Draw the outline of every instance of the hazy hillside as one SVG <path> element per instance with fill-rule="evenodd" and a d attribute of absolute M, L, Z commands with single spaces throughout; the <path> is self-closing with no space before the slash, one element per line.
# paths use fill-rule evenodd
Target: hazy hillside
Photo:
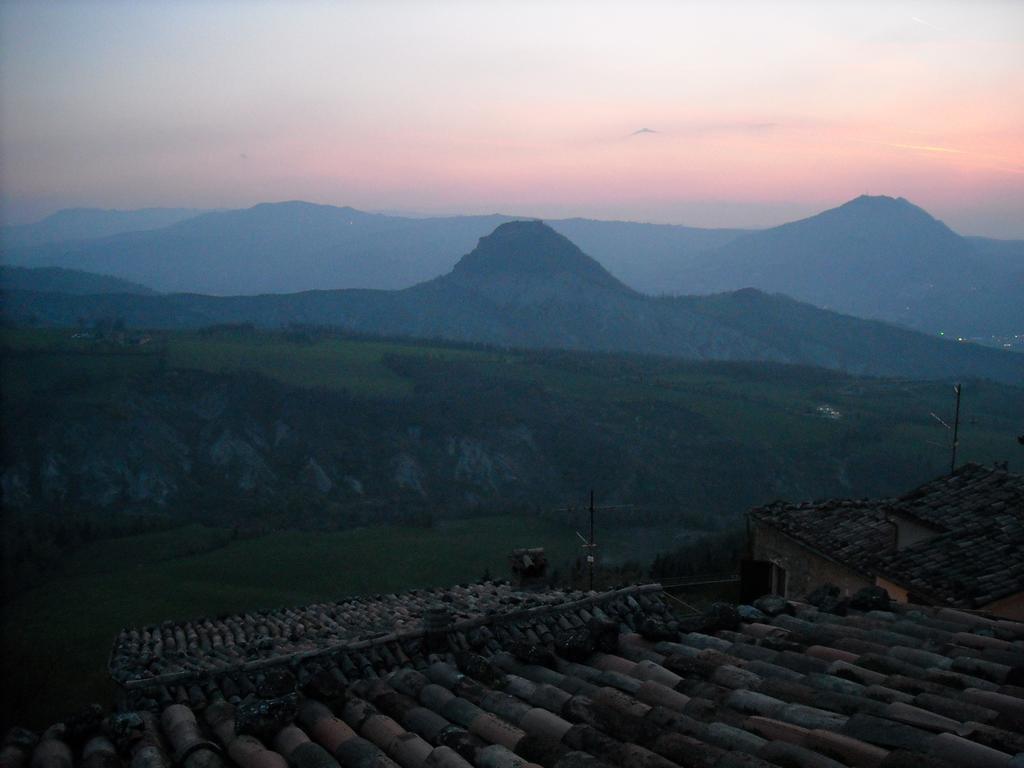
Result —
<path fill-rule="evenodd" d="M 363 333 L 451 339 L 503 346 L 637 352 L 703 360 L 760 360 L 804 364 L 868 374 L 920 377 L 976 376 L 1011 382 L 1024 381 L 1024 356 L 931 337 L 879 323 L 840 315 L 788 299 L 748 290 L 709 297 L 650 298 L 625 286 L 564 237 L 540 222 L 503 223 L 444 276 L 401 291 L 317 291 L 280 295 L 218 297 L 189 294 L 162 296 L 73 296 L 16 291 L 6 294 L 3 309 L 8 322 L 72 326 L 80 320 L 122 319 L 130 326 L 148 328 L 194 328 L 220 323 L 249 323 L 270 329 L 295 324 L 336 327 Z"/>
<path fill-rule="evenodd" d="M 45 245 L 62 237 L 4 239 L 6 262 L 29 266 L 52 265 L 97 271 L 154 286 L 157 290 L 217 294 L 282 293 L 322 288 L 401 289 L 449 272 L 459 257 L 509 216 L 481 216 L 414 218 L 367 213 L 349 208 L 291 202 L 257 205 L 250 209 L 211 213 L 170 227 L 135 227 L 155 231 L 135 232 L 76 244 Z M 741 230 L 709 230 L 676 226 L 569 219 L 549 223 L 553 228 L 571 238 L 632 288 L 654 294 L 667 292 L 679 282 L 674 278 L 697 252 L 735 239 Z"/>
<path fill-rule="evenodd" d="M 699 261 L 701 253 L 734 240 L 748 231 L 737 229 L 709 229 L 681 226 L 574 218 L 546 221 L 551 227 L 571 240 L 631 288 L 652 295 L 689 293 L 687 275 L 693 264 Z"/>
<path fill-rule="evenodd" d="M 353 209 L 294 202 L 258 205 L 248 209 L 209 213 L 156 230 L 127 233 L 65 247 L 52 245 L 5 249 L 6 262 L 29 266 L 65 266 L 109 274 L 148 285 L 162 292 L 193 292 L 221 295 L 284 293 L 321 288 L 404 288 L 448 271 L 459 254 L 468 251 L 480 236 L 490 231 L 506 217 L 456 217 L 436 219 L 415 219 L 372 214 Z"/>
<path fill-rule="evenodd" d="M 863 196 L 836 208 L 803 220 L 742 236 L 725 245 L 704 252 L 677 287 L 691 293 L 726 291 L 748 286 L 771 292 L 779 292 L 819 306 L 862 317 L 885 319 L 929 332 L 960 336 L 984 336 L 1024 332 L 1024 259 L 1011 243 L 1001 248 L 996 241 L 965 239 L 905 199 Z"/>
<path fill-rule="evenodd" d="M 864 196 L 822 214 L 763 231 L 750 231 L 572 219 L 548 222 L 629 287 L 651 295 L 705 294 L 753 287 L 860 317 L 884 319 L 934 334 L 978 338 L 991 343 L 994 337 L 1022 333 L 1024 322 L 1024 242 L 961 237 L 907 200 Z M 35 226 L 51 234 L 41 239 L 5 237 L 3 259 L 10 264 L 72 268 L 112 275 L 163 291 L 231 295 L 353 288 L 400 290 L 448 273 L 477 240 L 511 218 L 503 215 L 425 218 L 372 214 L 348 208 L 289 201 L 193 216 L 168 226 L 157 226 L 155 216 L 185 216 L 186 211 L 62 212 Z M 86 232 L 74 223 L 99 217 L 104 226 L 124 226 L 125 217 L 135 220 L 134 231 L 81 241 L 53 243 L 53 232 Z"/>
<path fill-rule="evenodd" d="M 35 223 L 19 225 L 11 225 L 0 228 L 0 242 L 6 248 L 34 246 L 50 243 L 62 243 L 106 237 L 126 232 L 149 230 L 167 226 L 196 216 L 204 212 L 200 209 L 170 208 L 150 208 L 131 210 L 116 210 L 92 208 L 74 208 L 61 210 Z"/>
<path fill-rule="evenodd" d="M 75 270 L 55 267 L 25 268 L 0 265 L 0 290 L 9 291 L 13 290 L 78 294 L 105 294 L 118 293 L 141 294 L 154 294 L 152 290 L 143 285 L 114 277 Z"/>
<path fill-rule="evenodd" d="M 1024 280 L 1024 240 L 1004 240 L 980 237 L 964 237 L 971 247 L 973 259 L 979 263 L 1006 274 L 1015 274 Z"/>

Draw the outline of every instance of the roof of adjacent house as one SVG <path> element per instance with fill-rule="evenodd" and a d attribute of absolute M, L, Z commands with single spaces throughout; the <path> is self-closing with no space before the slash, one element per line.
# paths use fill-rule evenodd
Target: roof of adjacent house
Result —
<path fill-rule="evenodd" d="M 933 480 L 898 498 L 870 500 L 809 502 L 798 504 L 776 503 L 751 511 L 751 516 L 783 532 L 811 548 L 865 574 L 883 576 L 913 591 L 921 599 L 956 607 L 977 608 L 1024 590 L 1024 477 L 998 467 L 990 468 L 968 463 L 952 475 Z M 893 518 L 911 519 L 935 530 L 935 536 L 895 550 Z"/>
<path fill-rule="evenodd" d="M 542 592 L 516 590 L 507 583 L 488 582 L 345 599 L 334 602 L 179 622 L 166 622 L 156 625 L 122 630 L 115 639 L 109 665 L 112 678 L 129 687 L 198 677 L 213 672 L 266 666 L 277 661 L 312 657 L 338 649 L 369 645 L 393 649 L 400 659 L 403 640 L 422 634 L 427 613 L 441 609 L 447 614 L 446 619 L 457 626 L 472 627 L 499 615 L 503 617 L 527 616 L 572 604 L 585 604 L 608 599 L 578 591 L 551 589 Z"/>
<path fill-rule="evenodd" d="M 1024 516 L 1024 476 L 1012 473 L 1001 467 L 988 467 L 970 463 L 957 469 L 955 473 L 935 479 L 889 502 L 889 510 L 893 513 L 906 515 L 948 530 L 966 527 L 985 522 L 997 515 L 1013 514 L 1019 517 Z"/>
<path fill-rule="evenodd" d="M 723 768 L 878 766 L 1009 766 L 1024 747 L 1024 624 L 947 609 L 897 605 L 876 590 L 854 600 L 847 615 L 825 613 L 812 606 L 769 597 L 740 608 L 717 605 L 701 618 L 683 620 L 672 613 L 673 599 L 654 585 L 586 596 L 558 607 L 551 602 L 522 612 L 462 618 L 438 638 L 411 630 L 402 637 L 353 640 L 320 655 L 288 658 L 230 671 L 206 671 L 192 679 L 156 680 L 127 690 L 123 704 L 131 710 L 109 715 L 94 708 L 47 730 L 39 741 L 19 729 L 8 735 L 0 761 L 5 768 L 110 768 L 123 764 L 146 768 L 287 768 L 530 768 L 534 767 Z"/>
<path fill-rule="evenodd" d="M 780 501 L 752 510 L 751 516 L 783 532 L 823 554 L 867 575 L 872 575 L 877 553 L 891 546 L 894 535 L 893 524 L 887 521 L 884 511 L 884 502 L 869 500 L 828 500 L 819 502 L 788 503 Z"/>
<path fill-rule="evenodd" d="M 884 554 L 879 557 L 876 568 L 879 574 L 936 603 L 971 608 L 987 606 L 1001 599 L 1024 591 L 1024 515 L 1019 512 L 995 515 L 991 520 L 960 530 L 949 531 L 905 549 Z"/>

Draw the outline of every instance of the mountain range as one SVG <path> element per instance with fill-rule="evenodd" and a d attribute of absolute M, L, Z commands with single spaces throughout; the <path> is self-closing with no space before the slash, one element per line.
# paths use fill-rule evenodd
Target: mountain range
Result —
<path fill-rule="evenodd" d="M 115 277 L 77 270 L 58 267 L 25 268 L 0 265 L 0 290 L 7 291 L 19 290 L 71 294 L 113 294 L 120 293 L 143 294 L 155 294 L 153 290 L 145 286 Z"/>
<path fill-rule="evenodd" d="M 571 349 L 639 353 L 708 360 L 760 360 L 811 365 L 857 373 L 928 378 L 976 376 L 1014 383 L 1024 381 L 1024 355 L 944 340 L 878 322 L 848 317 L 782 296 L 749 289 L 707 296 L 651 297 L 628 287 L 564 236 L 538 220 L 502 223 L 444 275 L 403 290 L 337 290 L 224 297 L 194 294 L 141 295 L 137 294 L 74 295 L 33 291 L 10 291 L 4 294 L 3 313 L 7 322 L 72 326 L 120 316 L 129 326 L 149 328 L 193 328 L 233 322 L 272 328 L 295 324 L 338 327 L 360 333 L 447 339 L 510 347 Z"/>
<path fill-rule="evenodd" d="M 1024 242 L 962 237 L 918 207 L 900 198 L 863 196 L 815 216 L 766 230 L 714 229 L 568 218 L 548 222 L 632 289 L 654 296 L 705 294 L 751 287 L 861 317 L 885 320 L 927 332 L 989 340 L 1024 333 Z M 3 261 L 10 265 L 64 267 L 114 276 L 164 292 L 192 292 L 219 295 L 289 293 L 321 288 L 403 289 L 447 273 L 478 239 L 512 218 L 504 215 L 413 218 L 297 202 L 261 204 L 245 210 L 194 212 L 184 209 L 148 209 L 136 212 L 83 210 L 61 212 L 36 224 L 2 229 Z"/>
<path fill-rule="evenodd" d="M 130 210 L 87 208 L 62 209 L 36 222 L 30 224 L 10 225 L 0 228 L 0 240 L 5 248 L 29 247 L 55 243 L 65 243 L 106 237 L 128 232 L 150 230 L 168 226 L 205 213 L 203 209 L 177 208 L 149 208 Z"/>

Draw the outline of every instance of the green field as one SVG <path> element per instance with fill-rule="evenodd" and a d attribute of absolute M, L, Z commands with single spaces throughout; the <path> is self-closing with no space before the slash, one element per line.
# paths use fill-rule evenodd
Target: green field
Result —
<path fill-rule="evenodd" d="M 380 397 L 400 397 L 412 394 L 411 384 L 383 363 L 386 355 L 426 356 L 440 360 L 478 360 L 484 362 L 501 358 L 499 354 L 439 344 L 353 339 L 323 335 L 308 340 L 281 332 L 250 333 L 228 330 L 213 332 L 154 332 L 146 344 L 139 346 L 123 346 L 91 340 L 73 339 L 73 331 L 56 329 L 5 329 L 0 332 L 0 346 L 19 352 L 36 351 L 50 356 L 50 377 L 60 377 L 71 373 L 98 377 L 134 373 L 155 367 L 162 362 L 172 368 L 196 369 L 216 373 L 254 372 L 288 385 L 348 392 L 357 396 Z M 40 364 L 38 356 L 33 361 L 35 375 Z"/>
<path fill-rule="evenodd" d="M 515 546 L 546 546 L 553 563 L 565 565 L 579 551 L 573 532 L 556 524 L 529 518 L 504 516 L 445 522 L 433 528 L 377 527 L 326 533 L 282 532 L 246 539 L 231 539 L 227 532 L 195 525 L 158 533 L 101 541 L 84 547 L 67 560 L 65 572 L 4 606 L 2 651 L 5 669 L 3 722 L 42 727 L 92 701 L 110 704 L 114 690 L 104 670 L 114 634 L 122 627 L 229 612 L 294 605 L 358 594 L 369 594 L 476 581 L 487 571 L 496 579 L 508 575 L 507 553 Z"/>

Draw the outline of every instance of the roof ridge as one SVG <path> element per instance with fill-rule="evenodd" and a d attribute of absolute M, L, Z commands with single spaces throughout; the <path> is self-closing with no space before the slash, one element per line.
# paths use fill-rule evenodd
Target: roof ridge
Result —
<path fill-rule="evenodd" d="M 113 667 L 116 640 L 108 661 L 108 672 L 117 683 L 127 689 L 141 689 L 202 679 L 213 674 L 221 675 L 259 670 L 277 666 L 291 665 L 333 654 L 357 651 L 394 642 L 422 638 L 428 634 L 427 629 L 422 625 L 409 629 L 351 637 L 313 649 L 280 654 L 269 657 L 209 668 L 188 670 L 125 680 Z M 569 612 L 593 605 L 608 603 L 624 597 L 663 591 L 660 583 L 627 586 L 602 592 L 588 593 L 581 599 L 555 604 L 542 604 L 508 612 L 484 614 L 455 622 L 445 628 L 445 632 L 464 631 L 478 627 L 506 624 L 537 616 Z"/>

